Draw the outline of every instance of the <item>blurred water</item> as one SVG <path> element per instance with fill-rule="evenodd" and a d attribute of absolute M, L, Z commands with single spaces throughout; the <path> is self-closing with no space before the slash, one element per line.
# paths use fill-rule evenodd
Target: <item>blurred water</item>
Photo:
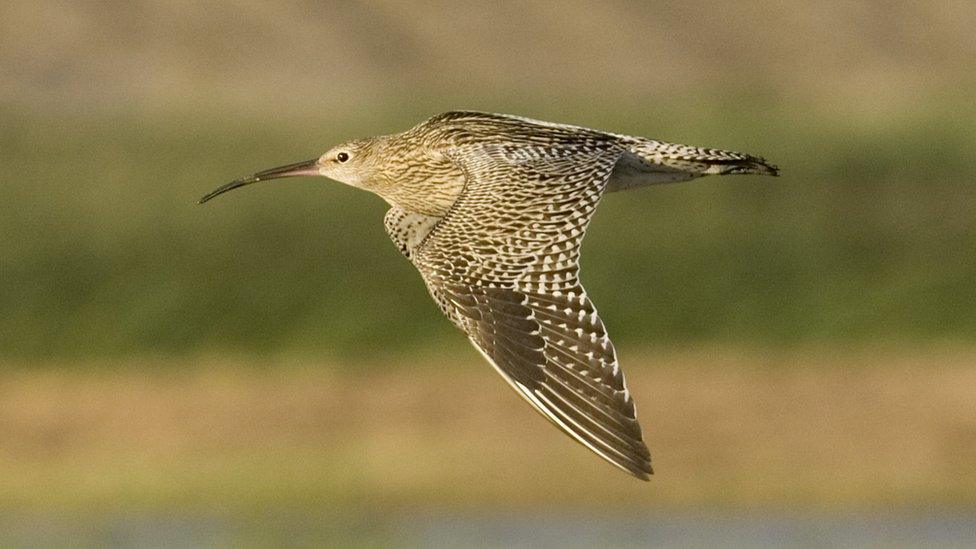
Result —
<path fill-rule="evenodd" d="M 581 516 L 534 519 L 521 517 L 469 518 L 444 518 L 432 521 L 416 532 L 414 538 L 424 546 L 455 547 L 476 544 L 501 547 L 756 547 L 922 547 L 976 547 L 976 514 L 920 515 L 822 516 L 776 513 L 727 515 L 699 514 L 676 515 L 658 514 L 621 519 L 597 520 Z"/>
<path fill-rule="evenodd" d="M 578 512 L 532 516 L 515 512 L 397 516 L 357 516 L 353 518 L 318 515 L 253 518 L 224 518 L 172 514 L 119 516 L 89 520 L 52 516 L 10 517 L 0 520 L 0 547 L 49 547 L 84 546 L 133 547 L 317 546 L 494 547 L 938 547 L 976 547 L 976 511 L 932 511 L 915 512 L 849 514 L 776 512 L 653 513 L 624 517 Z"/>

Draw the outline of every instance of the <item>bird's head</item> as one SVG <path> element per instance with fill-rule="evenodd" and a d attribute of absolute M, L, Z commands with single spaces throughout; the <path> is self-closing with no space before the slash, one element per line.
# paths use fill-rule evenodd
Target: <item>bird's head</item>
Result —
<path fill-rule="evenodd" d="M 348 185 L 361 188 L 371 189 L 376 169 L 376 139 L 363 139 L 350 141 L 334 146 L 318 158 L 265 170 L 236 180 L 219 187 L 199 200 L 201 204 L 225 192 L 260 181 L 301 176 L 323 176 Z"/>

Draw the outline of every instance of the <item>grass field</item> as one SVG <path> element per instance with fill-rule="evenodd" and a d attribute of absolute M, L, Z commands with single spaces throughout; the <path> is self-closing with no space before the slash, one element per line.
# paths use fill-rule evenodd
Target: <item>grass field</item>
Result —
<path fill-rule="evenodd" d="M 195 199 L 222 182 L 259 169 L 317 155 L 329 144 L 349 137 L 400 130 L 439 110 L 414 104 L 412 111 L 377 110 L 369 115 L 287 119 L 247 112 L 167 113 L 45 113 L 3 109 L 0 167 L 14 182 L 0 189 L 0 357 L 43 360 L 160 355 L 311 353 L 331 359 L 374 358 L 394 352 L 419 352 L 456 336 L 431 303 L 414 270 L 388 242 L 381 221 L 386 206 L 374 196 L 324 180 L 287 180 L 247 189 L 200 207 Z M 702 343 L 753 345 L 970 342 L 976 337 L 976 199 L 972 101 L 942 97 L 910 111 L 880 115 L 764 98 L 751 101 L 712 98 L 677 103 L 572 109 L 567 106 L 497 105 L 500 110 L 698 144 L 714 145 L 763 154 L 783 168 L 782 178 L 714 178 L 605 197 L 584 245 L 583 278 L 617 341 L 640 346 Z"/>
<path fill-rule="evenodd" d="M 23 368 L 9 365 L 0 388 L 0 510 L 26 512 L 110 513 L 116 510 L 242 512 L 319 509 L 333 513 L 538 507 L 652 509 L 752 508 L 879 509 L 926 506 L 951 508 L 976 502 L 976 348 L 767 351 L 729 349 L 652 351 L 638 355 L 626 348 L 621 351 L 658 473 L 646 484 L 618 472 L 552 428 L 517 397 L 470 351 L 449 362 L 443 356 L 353 369 L 303 361 L 281 363 L 189 360 L 174 364 L 151 361 Z"/>

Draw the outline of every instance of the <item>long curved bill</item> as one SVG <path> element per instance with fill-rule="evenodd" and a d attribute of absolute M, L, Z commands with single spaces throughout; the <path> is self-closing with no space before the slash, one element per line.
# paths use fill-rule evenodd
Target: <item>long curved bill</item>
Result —
<path fill-rule="evenodd" d="M 221 186 L 201 198 L 197 204 L 202 204 L 219 195 L 231 190 L 254 183 L 267 180 L 290 177 L 301 176 L 311 176 L 320 175 L 318 169 L 318 158 L 310 160 L 269 169 L 254 174 L 231 182 Z"/>

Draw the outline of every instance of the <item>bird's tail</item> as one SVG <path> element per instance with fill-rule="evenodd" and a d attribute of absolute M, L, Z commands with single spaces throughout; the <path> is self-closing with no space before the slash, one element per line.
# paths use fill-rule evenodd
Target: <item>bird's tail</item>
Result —
<path fill-rule="evenodd" d="M 626 138 L 626 151 L 618 163 L 609 181 L 608 190 L 613 191 L 634 188 L 659 183 L 683 181 L 707 175 L 755 174 L 779 176 L 779 168 L 760 157 L 738 152 L 670 143 L 640 138 Z"/>

